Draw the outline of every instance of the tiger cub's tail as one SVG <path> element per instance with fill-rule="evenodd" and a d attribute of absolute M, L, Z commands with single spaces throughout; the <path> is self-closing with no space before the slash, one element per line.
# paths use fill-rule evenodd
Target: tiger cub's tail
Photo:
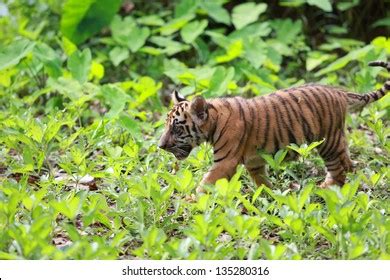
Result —
<path fill-rule="evenodd" d="M 374 91 L 361 95 L 360 94 L 348 93 L 348 108 L 350 111 L 357 110 L 362 108 L 366 105 L 375 101 L 381 98 L 386 95 L 386 93 L 390 91 L 390 77 L 381 88 L 375 91 Z M 377 61 L 373 61 L 368 64 L 370 66 L 379 66 L 387 69 L 388 72 L 390 72 L 390 62 Z"/>

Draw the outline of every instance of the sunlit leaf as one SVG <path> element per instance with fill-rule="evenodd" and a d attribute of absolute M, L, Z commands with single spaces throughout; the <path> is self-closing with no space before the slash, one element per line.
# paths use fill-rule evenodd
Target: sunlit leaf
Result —
<path fill-rule="evenodd" d="M 74 43 L 79 44 L 98 32 L 104 27 L 108 25 L 118 10 L 122 1 L 120 0 L 88 0 L 84 1 L 72 0 L 68 0 L 64 3 L 61 20 L 61 32 Z"/>
<path fill-rule="evenodd" d="M 21 39 L 13 42 L 10 45 L 6 46 L 0 46 L 0 70 L 2 70 L 15 65 L 19 63 L 19 61 L 25 57 L 33 48 L 35 44 L 35 43 L 30 41 L 26 39 Z"/>
<path fill-rule="evenodd" d="M 248 2 L 250 3 L 246 3 L 238 5 L 233 8 L 232 15 L 232 22 L 236 29 L 240 29 L 251 23 L 255 22 L 258 19 L 259 15 L 265 12 L 267 8 L 267 4 L 263 3 L 257 4 L 253 2 Z"/>

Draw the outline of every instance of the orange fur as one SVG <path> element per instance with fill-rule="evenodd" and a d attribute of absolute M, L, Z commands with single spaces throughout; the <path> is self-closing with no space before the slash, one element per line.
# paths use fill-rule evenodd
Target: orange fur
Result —
<path fill-rule="evenodd" d="M 320 187 L 327 187 L 334 184 L 343 185 L 346 177 L 345 173 L 351 170 L 352 166 L 344 131 L 345 117 L 348 110 L 358 109 L 384 96 L 386 92 L 390 90 L 390 81 L 387 81 L 383 87 L 376 91 L 362 95 L 356 94 L 334 87 L 311 84 L 279 91 L 268 95 L 249 99 L 238 97 L 211 99 L 207 100 L 199 96 L 188 102 L 175 91 L 173 97 L 175 105 L 168 115 L 165 131 L 160 140 L 159 147 L 171 152 L 179 159 L 185 159 L 194 147 L 198 146 L 201 142 L 208 141 L 213 145 L 214 153 L 214 164 L 202 180 L 202 184 L 214 184 L 219 178 L 230 178 L 235 172 L 238 165 L 243 164 L 258 186 L 262 184 L 270 186 L 266 174 L 265 161 L 258 155 L 257 150 L 263 150 L 272 154 L 292 143 L 301 144 L 305 142 L 324 141 L 318 148 L 319 153 L 324 160 L 327 168 L 327 177 Z M 372 66 L 381 66 L 390 69 L 390 64 L 381 62 L 373 62 Z"/>

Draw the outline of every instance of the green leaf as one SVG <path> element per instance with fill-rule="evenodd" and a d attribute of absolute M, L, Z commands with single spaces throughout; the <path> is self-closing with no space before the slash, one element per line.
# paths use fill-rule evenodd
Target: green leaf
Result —
<path fill-rule="evenodd" d="M 188 44 L 193 42 L 199 35 L 203 33 L 203 32 L 206 28 L 208 24 L 208 21 L 206 20 L 202 20 L 200 21 L 194 21 L 189 23 L 182 28 L 180 33 L 182 38 L 184 42 L 188 43 Z"/>
<path fill-rule="evenodd" d="M 273 30 L 271 30 L 269 22 L 262 22 L 260 23 L 254 23 L 243 28 L 239 30 L 236 30 L 228 35 L 229 40 L 230 39 L 251 38 L 263 37 L 268 36 L 271 32 Z"/>
<path fill-rule="evenodd" d="M 210 81 L 210 83 L 209 92 L 214 96 L 219 96 L 226 93 L 227 88 L 229 83 L 233 78 L 235 72 L 233 67 L 229 67 L 226 71 L 225 67 L 219 66 L 218 66 L 215 71 Z"/>
<path fill-rule="evenodd" d="M 388 18 L 384 18 L 376 21 L 372 24 L 372 27 L 382 27 L 380 26 L 389 27 L 390 25 L 390 17 L 386 17 Z"/>
<path fill-rule="evenodd" d="M 109 105 L 110 106 L 110 110 L 106 115 L 107 118 L 114 118 L 118 116 L 124 109 L 128 98 L 126 94 L 123 90 L 116 86 L 110 85 L 104 85 L 101 89 L 101 94 L 102 96 Z"/>
<path fill-rule="evenodd" d="M 150 34 L 150 29 L 147 27 L 139 27 L 134 19 L 130 16 L 126 17 L 122 20 L 119 16 L 115 16 L 111 24 L 112 36 L 114 40 L 122 46 L 130 49 L 133 53 L 138 51 L 145 43 Z"/>
<path fill-rule="evenodd" d="M 174 19 L 167 23 L 162 27 L 159 30 L 162 36 L 163 35 L 170 35 L 181 29 L 184 26 L 190 21 L 194 18 L 194 15 L 187 15 L 179 18 Z"/>
<path fill-rule="evenodd" d="M 129 50 L 125 48 L 121 47 L 114 47 L 109 53 L 110 60 L 111 60 L 114 66 L 118 66 L 121 62 L 129 58 Z"/>
<path fill-rule="evenodd" d="M 201 7 L 206 11 L 209 16 L 217 22 L 227 24 L 225 25 L 230 25 L 230 18 L 229 14 L 220 4 L 215 1 L 209 1 L 205 0 L 201 2 Z"/>
<path fill-rule="evenodd" d="M 62 125 L 64 125 L 64 122 L 62 122 L 55 118 L 53 118 L 48 122 L 47 127 L 45 131 L 45 135 L 44 137 L 47 143 L 48 142 L 52 140 L 54 136 L 56 136 Z"/>
<path fill-rule="evenodd" d="M 150 38 L 151 42 L 161 47 L 164 47 L 163 52 L 170 56 L 182 51 L 187 50 L 190 48 L 189 46 L 162 36 L 154 36 Z"/>
<path fill-rule="evenodd" d="M 139 24 L 151 26 L 161 26 L 165 24 L 164 20 L 159 16 L 157 15 L 150 15 L 138 18 L 137 19 L 137 23 Z"/>
<path fill-rule="evenodd" d="M 317 51 L 313 51 L 308 54 L 308 57 L 306 61 L 306 70 L 309 71 L 313 70 L 314 69 L 326 61 L 330 60 L 331 59 L 335 56 Z"/>
<path fill-rule="evenodd" d="M 21 39 L 19 40 L 13 41 L 10 45 L 6 46 L 0 46 L 0 71 L 7 68 L 11 67 L 19 63 L 20 60 L 27 56 L 34 46 L 36 44 L 26 39 Z"/>
<path fill-rule="evenodd" d="M 44 132 L 43 128 L 41 123 L 35 120 L 33 120 L 29 123 L 28 127 L 27 136 L 28 136 L 35 140 L 36 142 L 41 143 L 43 138 Z"/>
<path fill-rule="evenodd" d="M 47 72 L 50 77 L 57 78 L 61 76 L 62 74 L 62 62 L 59 56 L 51 47 L 44 43 L 38 43 L 35 47 L 33 53 L 44 65 Z"/>
<path fill-rule="evenodd" d="M 243 44 L 242 40 L 236 40 L 227 46 L 227 51 L 225 55 L 221 55 L 216 57 L 215 60 L 218 63 L 223 63 L 228 62 L 240 56 L 242 52 L 243 48 Z"/>
<path fill-rule="evenodd" d="M 307 3 L 310 5 L 318 7 L 323 10 L 327 12 L 331 12 L 332 10 L 332 6 L 330 0 L 307 0 Z"/>
<path fill-rule="evenodd" d="M 141 130 L 140 123 L 133 118 L 131 118 L 128 116 L 124 114 L 119 117 L 119 124 L 133 135 L 137 137 L 141 136 Z"/>
<path fill-rule="evenodd" d="M 249 63 L 251 63 L 254 68 L 257 69 L 264 63 L 267 58 L 267 47 L 265 43 L 259 38 L 253 38 L 252 40 L 248 40 L 244 45 L 244 56 Z"/>
<path fill-rule="evenodd" d="M 253 2 L 249 2 L 249 3 L 240 4 L 240 5 L 234 7 L 232 13 L 232 22 L 236 29 L 240 29 L 251 23 L 255 22 L 258 19 L 259 15 L 265 12 L 267 8 L 267 4 L 263 3 L 257 4 Z"/>
<path fill-rule="evenodd" d="M 352 51 L 346 55 L 336 60 L 330 64 L 326 67 L 315 74 L 316 77 L 338 70 L 344 67 L 350 62 L 354 60 L 356 60 L 366 55 L 373 47 L 372 45 L 369 45 L 362 48 L 358 49 Z"/>
<path fill-rule="evenodd" d="M 302 22 L 299 20 L 293 21 L 290 19 L 276 19 L 278 20 L 273 20 L 271 24 L 275 31 L 276 31 L 277 37 L 276 39 L 282 43 L 289 44 L 295 41 L 297 36 L 301 33 L 302 29 Z"/>
<path fill-rule="evenodd" d="M 198 6 L 198 1 L 196 0 L 182 0 L 176 5 L 175 6 L 175 18 L 179 18 L 183 16 L 192 15 L 194 15 Z"/>
<path fill-rule="evenodd" d="M 87 82 L 92 60 L 91 56 L 91 52 L 88 48 L 81 51 L 77 51 L 75 52 L 69 57 L 68 62 L 68 67 L 73 77 L 74 78 L 82 84 L 86 82 Z"/>
<path fill-rule="evenodd" d="M 104 27 L 108 25 L 118 10 L 122 2 L 121 0 L 87 0 L 83 1 L 75 0 L 67 0 L 63 7 L 61 21 L 61 32 L 74 43 L 79 44 L 98 32 Z"/>
<path fill-rule="evenodd" d="M 360 0 L 348 0 L 346 1 L 335 1 L 337 4 L 337 9 L 341 11 L 345 11 L 354 7 L 360 4 Z"/>

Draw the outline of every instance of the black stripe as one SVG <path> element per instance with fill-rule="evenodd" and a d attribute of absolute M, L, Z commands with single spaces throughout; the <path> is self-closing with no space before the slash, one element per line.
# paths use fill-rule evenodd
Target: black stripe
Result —
<path fill-rule="evenodd" d="M 311 94 L 311 96 L 317 101 L 312 103 L 318 105 L 319 109 L 318 111 L 321 111 L 321 115 L 320 113 L 318 116 L 320 127 L 320 133 L 319 137 L 321 138 L 325 136 L 325 114 L 325 110 L 324 108 L 322 99 L 318 96 L 317 92 L 316 92 L 312 90 L 314 89 L 310 88 L 308 89 Z"/>
<path fill-rule="evenodd" d="M 322 133 L 321 134 L 322 126 L 322 119 L 320 115 L 320 111 L 317 106 L 317 100 L 313 100 L 312 97 L 313 96 L 312 92 L 308 89 L 311 94 L 310 95 L 306 93 L 304 94 L 303 95 L 304 100 L 313 116 L 313 123 L 314 125 L 318 124 L 319 129 L 317 137 L 312 141 L 317 140 L 319 140 L 318 139 Z M 315 124 L 315 121 L 319 121 L 317 122 Z"/>
<path fill-rule="evenodd" d="M 278 149 L 280 149 L 284 147 L 284 143 L 286 139 L 283 132 L 286 132 L 288 140 L 289 142 L 290 140 L 290 131 L 291 123 L 287 123 L 283 113 L 280 107 L 280 102 L 275 103 L 277 104 L 273 103 L 273 109 L 275 110 L 277 118 L 278 118 L 278 126 L 281 138 L 282 138 L 281 141 L 280 146 L 279 144 Z M 272 96 L 277 98 L 278 94 L 276 94 Z"/>
<path fill-rule="evenodd" d="M 260 145 L 259 144 L 259 148 L 264 149 L 265 145 L 266 147 L 269 136 L 270 119 L 268 107 L 266 103 L 266 101 L 264 97 L 261 97 L 259 100 L 263 103 L 265 112 L 265 128 L 263 132 L 264 133 L 263 136 L 264 136 L 263 138 L 264 142 Z"/>
<path fill-rule="evenodd" d="M 284 99 L 283 97 L 284 102 L 288 104 L 287 108 L 291 109 L 291 111 L 295 119 L 294 123 L 300 123 L 301 121 L 300 114 L 295 110 L 294 105 L 290 102 L 290 98 L 286 98 Z M 303 127 L 302 129 L 302 130 L 304 134 Z M 306 135 L 302 135 L 305 137 L 306 137 Z M 306 139 L 302 139 L 303 141 Z M 304 121 L 306 121 L 305 119 Z"/>
<path fill-rule="evenodd" d="M 225 159 L 228 157 L 231 151 L 230 149 L 224 156 L 218 159 L 214 159 L 214 163 L 216 163 Z"/>
<path fill-rule="evenodd" d="M 247 168 L 248 171 L 251 172 L 258 171 L 264 167 L 265 166 L 256 166 L 258 167 Z"/>
<path fill-rule="evenodd" d="M 342 114 L 341 112 L 336 112 L 341 109 L 340 108 L 337 104 L 331 108 L 335 108 L 335 110 L 330 110 L 331 113 L 335 112 L 335 119 L 332 123 L 332 127 L 331 132 L 329 139 L 331 139 L 332 139 L 329 146 L 328 147 L 328 148 L 322 151 L 319 151 L 326 157 L 333 151 L 334 151 L 336 147 L 340 144 L 341 137 L 343 134 L 343 130 L 337 125 L 338 123 L 338 119 L 337 121 L 338 116 Z M 342 125 L 343 122 L 342 121 L 340 125 Z M 333 139 L 332 138 L 332 134 L 334 136 Z"/>
<path fill-rule="evenodd" d="M 287 124 L 283 114 L 281 114 L 287 131 L 288 132 L 289 144 L 293 143 L 297 143 L 297 140 L 295 135 L 293 131 L 293 121 L 290 114 L 291 110 L 290 109 L 292 108 L 287 108 L 290 106 L 286 106 L 286 104 L 285 99 L 281 96 L 277 94 L 275 95 L 282 104 L 283 108 L 286 113 L 288 119 L 288 123 Z"/>
<path fill-rule="evenodd" d="M 333 107 L 329 98 L 328 97 L 328 93 L 327 91 L 323 91 L 323 98 L 327 105 L 328 110 L 324 116 L 325 119 L 328 116 L 330 119 L 329 124 L 326 130 L 326 135 L 323 136 L 326 137 L 326 142 L 323 143 L 320 148 L 320 153 L 322 153 L 324 148 L 326 147 L 329 142 L 330 138 L 331 140 L 333 135 L 334 136 L 336 131 L 335 130 L 335 125 L 332 125 L 335 123 L 335 119 L 333 114 L 333 110 L 330 109 L 333 108 Z M 319 90 L 321 89 L 316 88 Z"/>
<path fill-rule="evenodd" d="M 242 117 L 244 126 L 242 136 L 241 136 L 239 141 L 237 142 L 239 143 L 237 146 L 233 156 L 236 156 L 243 145 L 245 145 L 245 143 L 244 139 L 247 133 L 247 119 L 246 119 L 244 111 L 239 99 L 240 98 L 234 98 L 234 100 L 236 103 L 239 109 L 240 117 L 241 119 Z"/>
<path fill-rule="evenodd" d="M 303 123 L 303 129 L 304 135 L 307 141 L 311 142 L 313 137 L 312 136 L 312 129 L 309 122 L 306 118 L 302 112 L 301 110 L 299 113 L 299 114 Z M 298 98 L 293 94 L 290 95 L 297 105 L 299 108 L 299 103 L 300 105 Z"/>
<path fill-rule="evenodd" d="M 214 155 L 218 153 L 224 146 L 225 148 L 225 145 L 230 141 L 226 141 L 222 146 L 215 150 L 214 149 Z M 215 145 L 214 148 L 215 149 Z"/>
<path fill-rule="evenodd" d="M 219 114 L 218 113 L 213 127 L 212 130 L 211 129 L 207 137 L 207 142 L 210 142 L 210 139 L 214 139 L 215 134 L 218 123 L 219 118 Z"/>
<path fill-rule="evenodd" d="M 322 151 L 320 151 L 320 155 L 327 161 L 332 161 L 338 158 L 345 152 L 344 149 L 343 149 L 339 151 L 338 152 L 336 148 L 339 146 L 340 142 L 340 135 L 338 135 L 334 137 L 335 141 L 332 141 L 332 144 L 326 146 L 328 147 L 326 150 Z"/>
<path fill-rule="evenodd" d="M 249 130 L 249 132 L 252 132 L 255 120 L 255 113 L 253 109 L 252 104 L 251 102 L 246 102 L 247 106 L 248 107 L 250 112 L 251 120 L 250 119 L 251 126 Z M 248 136 L 249 138 L 249 135 Z"/>
<path fill-rule="evenodd" d="M 259 142 L 259 137 L 260 125 L 261 119 L 260 121 L 259 111 L 261 110 L 261 106 L 257 103 L 257 100 L 259 100 L 259 98 L 254 98 L 253 100 L 256 110 L 257 108 L 256 121 L 256 130 L 255 134 L 256 138 L 256 143 L 258 146 Z M 256 107 L 258 106 L 259 108 Z"/>
<path fill-rule="evenodd" d="M 343 167 L 339 164 L 339 166 L 338 164 L 335 168 L 327 167 L 327 171 L 330 172 L 334 172 L 340 170 L 340 171 L 344 171 Z"/>
<path fill-rule="evenodd" d="M 225 108 L 226 106 L 229 112 L 229 115 L 224 124 L 217 139 L 215 141 L 213 136 L 213 146 L 215 146 L 225 132 L 228 126 L 227 125 L 232 115 L 232 108 L 230 103 L 226 99 L 222 99 L 223 105 L 225 105 Z"/>
<path fill-rule="evenodd" d="M 268 99 L 272 108 L 274 115 L 272 115 L 278 119 L 275 123 L 275 126 L 273 130 L 274 134 L 274 140 L 275 146 L 272 152 L 276 151 L 276 150 L 280 149 L 281 144 L 282 140 L 280 138 L 280 134 L 281 130 L 279 124 L 280 126 L 280 123 L 278 115 L 275 104 L 272 101 L 272 94 L 270 94 L 269 96 L 268 94 Z"/>

